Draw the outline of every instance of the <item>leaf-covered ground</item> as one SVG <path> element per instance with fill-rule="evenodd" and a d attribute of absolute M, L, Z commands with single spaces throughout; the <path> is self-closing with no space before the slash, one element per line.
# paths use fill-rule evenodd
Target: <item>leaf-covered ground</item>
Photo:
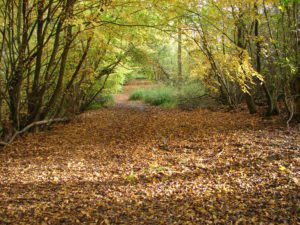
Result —
<path fill-rule="evenodd" d="M 287 131 L 285 127 L 272 120 L 263 121 L 260 116 L 250 116 L 245 112 L 232 113 L 203 110 L 188 112 L 172 109 L 164 109 L 149 107 L 119 107 L 85 113 L 70 123 L 57 125 L 51 130 L 35 134 L 28 134 L 18 139 L 15 144 L 0 151 L 0 224 L 225 224 L 267 224 L 272 222 L 276 224 L 300 224 L 299 216 L 300 210 L 299 174 L 300 139 L 298 130 Z"/>

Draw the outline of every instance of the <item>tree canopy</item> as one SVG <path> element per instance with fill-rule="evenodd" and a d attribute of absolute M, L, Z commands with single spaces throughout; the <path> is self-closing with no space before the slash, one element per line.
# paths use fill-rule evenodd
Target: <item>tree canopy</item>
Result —
<path fill-rule="evenodd" d="M 118 92 L 128 77 L 140 74 L 149 78 L 176 84 L 194 80 L 201 80 L 209 91 L 234 109 L 245 99 L 251 113 L 256 113 L 257 99 L 262 99 L 268 106 L 267 115 L 279 114 L 278 100 L 283 99 L 285 109 L 291 117 L 299 112 L 299 0 L 253 0 L 241 1 L 219 0 L 195 1 L 147 0 L 139 1 L 117 0 L 87 0 L 83 1 L 75 0 L 2 0 L 0 15 L 0 52 L 0 75 L 1 91 L 0 100 L 2 124 L 11 124 L 17 131 L 34 122 L 71 116 L 83 111 L 101 95 Z"/>

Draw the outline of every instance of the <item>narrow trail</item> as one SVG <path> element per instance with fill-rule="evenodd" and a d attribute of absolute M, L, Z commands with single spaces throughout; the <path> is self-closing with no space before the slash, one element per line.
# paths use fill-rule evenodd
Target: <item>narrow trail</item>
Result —
<path fill-rule="evenodd" d="M 144 89 L 151 88 L 155 86 L 151 81 L 143 80 L 132 80 L 134 81 L 130 81 L 126 86 L 125 84 L 124 89 L 122 93 L 118 94 L 115 96 L 116 108 L 135 108 L 141 110 L 143 110 L 146 106 L 146 104 L 145 104 L 140 101 L 129 101 L 130 94 L 135 90 L 138 89 Z"/>
<path fill-rule="evenodd" d="M 35 134 L 27 134 L 19 138 L 13 145 L 0 151 L 0 224 L 181 224 L 226 224 L 238 222 L 252 224 L 262 223 L 295 224 L 299 222 L 299 162 L 300 140 L 297 131 L 288 131 L 276 121 L 262 121 L 261 116 L 250 116 L 245 112 L 233 113 L 198 110 L 187 112 L 175 109 L 165 109 L 153 107 L 141 110 L 142 103 L 132 103 L 127 100 L 131 90 L 144 85 L 129 84 L 125 89 L 124 93 L 116 96 L 117 106 L 110 108 L 86 112 L 68 124 L 58 124 L 50 130 Z"/>

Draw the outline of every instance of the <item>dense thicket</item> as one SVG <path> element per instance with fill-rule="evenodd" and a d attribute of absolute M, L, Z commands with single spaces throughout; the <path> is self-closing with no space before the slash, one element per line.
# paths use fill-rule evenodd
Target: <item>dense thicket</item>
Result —
<path fill-rule="evenodd" d="M 111 35 L 112 31 L 107 30 L 102 21 L 96 21 L 102 17 L 109 1 L 48 0 L 23 0 L 18 1 L 4 0 L 1 3 L 1 41 L 0 73 L 1 93 L 0 103 L 1 111 L 1 122 L 4 129 L 14 129 L 19 130 L 33 122 L 67 116 L 77 113 L 85 109 L 105 87 L 109 81 L 109 76 L 120 62 L 126 53 L 126 48 L 117 47 L 118 37 Z M 114 48 L 109 46 L 111 42 L 116 42 Z"/>
<path fill-rule="evenodd" d="M 257 103 L 268 105 L 266 115 L 280 114 L 279 100 L 283 102 L 291 118 L 300 112 L 300 39 L 300 4 L 299 0 L 256 0 L 238 1 L 228 0 L 212 1 L 164 1 L 146 0 L 137 2 L 125 0 L 112 1 L 106 0 L 47 0 L 0 0 L 0 117 L 2 133 L 13 133 L 9 130 L 19 130 L 37 121 L 50 120 L 57 118 L 69 117 L 84 110 L 102 93 L 117 90 L 125 78 L 138 73 L 157 80 L 161 80 L 178 85 L 194 79 L 201 80 L 211 92 L 231 107 L 236 108 L 244 99 L 251 113 L 255 113 Z"/>
<path fill-rule="evenodd" d="M 264 98 L 268 106 L 267 115 L 279 114 L 278 103 L 279 98 L 284 99 L 287 111 L 292 115 L 298 106 L 294 106 L 294 101 L 299 93 L 299 54 L 299 25 L 299 1 L 264 1 L 210 1 L 202 7 L 188 9 L 187 28 L 192 33 L 191 37 L 207 60 L 206 79 L 216 82 L 215 86 L 224 97 L 230 106 L 235 107 L 239 104 L 243 96 L 246 101 L 250 112 L 255 113 L 257 109 L 253 98 L 260 99 Z M 201 61 L 200 67 L 204 65 Z"/>

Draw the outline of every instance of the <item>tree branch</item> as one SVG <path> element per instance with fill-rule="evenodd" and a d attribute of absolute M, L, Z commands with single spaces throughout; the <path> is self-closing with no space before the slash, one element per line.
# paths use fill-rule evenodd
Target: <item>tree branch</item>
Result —
<path fill-rule="evenodd" d="M 0 146 L 7 146 L 11 144 L 16 138 L 18 136 L 26 132 L 30 129 L 34 127 L 43 125 L 47 125 L 51 124 L 55 122 L 65 122 L 69 121 L 69 118 L 57 118 L 59 119 L 54 119 L 39 121 L 32 123 L 27 126 L 21 130 L 20 131 L 16 131 L 12 137 L 8 142 L 0 142 Z"/>

